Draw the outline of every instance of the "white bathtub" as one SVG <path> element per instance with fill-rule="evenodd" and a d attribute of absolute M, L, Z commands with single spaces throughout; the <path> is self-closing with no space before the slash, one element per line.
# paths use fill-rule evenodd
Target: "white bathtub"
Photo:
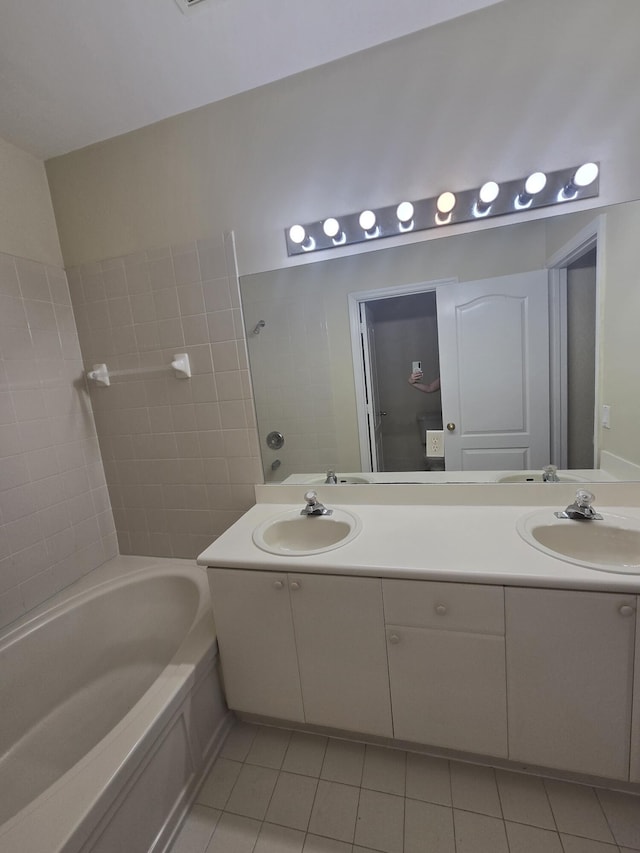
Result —
<path fill-rule="evenodd" d="M 89 851 L 100 853 L 134 853 L 164 850 L 230 724 L 217 677 L 217 653 L 205 571 L 187 561 L 120 556 L 106 564 L 0 636 L 0 850 L 4 853 L 43 853 Z"/>

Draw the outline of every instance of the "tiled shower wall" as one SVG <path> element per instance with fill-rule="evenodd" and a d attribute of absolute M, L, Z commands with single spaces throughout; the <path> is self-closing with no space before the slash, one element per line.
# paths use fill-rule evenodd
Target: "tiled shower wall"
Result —
<path fill-rule="evenodd" d="M 89 386 L 121 553 L 193 558 L 255 502 L 253 486 L 262 477 L 239 296 L 230 236 L 178 245 L 76 267 L 67 271 L 85 367 L 105 362 L 113 375 L 110 387 Z M 193 372 L 192 379 L 177 379 L 169 366 L 175 353 L 188 352 Z"/>
<path fill-rule="evenodd" d="M 0 253 L 0 627 L 9 623 L 117 553 L 117 543 L 91 407 L 82 372 L 82 362 L 66 276 L 62 269 Z"/>

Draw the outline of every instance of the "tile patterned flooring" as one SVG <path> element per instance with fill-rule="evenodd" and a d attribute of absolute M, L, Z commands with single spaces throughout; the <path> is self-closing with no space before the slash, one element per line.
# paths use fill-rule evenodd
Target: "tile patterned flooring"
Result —
<path fill-rule="evenodd" d="M 516 773 L 303 733 L 237 722 L 227 737 L 218 758 L 200 790 L 170 853 L 635 853 L 640 850 L 640 797 Z"/>

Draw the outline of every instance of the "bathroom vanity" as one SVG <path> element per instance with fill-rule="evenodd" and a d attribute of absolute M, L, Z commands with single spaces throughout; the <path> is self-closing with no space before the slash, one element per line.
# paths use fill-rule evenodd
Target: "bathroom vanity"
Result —
<path fill-rule="evenodd" d="M 260 534 L 283 519 L 294 519 L 304 503 L 300 486 L 258 488 L 259 503 L 198 558 L 208 571 L 228 705 L 238 712 L 438 751 L 471 754 L 479 759 L 640 784 L 640 550 L 634 566 L 594 570 L 535 548 L 518 533 L 518 521 L 538 513 L 553 526 L 553 512 L 572 499 L 572 487 L 516 486 L 504 505 L 504 492 L 464 491 L 469 504 L 441 503 L 441 493 L 425 504 L 424 487 L 329 487 L 317 490 L 324 503 L 354 516 L 360 529 L 346 544 L 312 545 L 306 554 L 300 536 L 289 549 L 286 532 L 265 546 Z M 640 540 L 640 512 L 631 487 L 616 486 L 611 496 L 625 496 L 625 505 L 614 507 L 604 485 L 597 488 L 607 500 L 602 533 L 617 539 L 619 529 L 606 530 L 607 523 L 630 528 L 631 551 Z M 322 518 L 300 518 L 302 525 L 324 524 Z M 541 503 L 517 505 L 532 496 Z M 569 521 L 570 526 L 602 523 Z M 364 488 L 370 503 L 361 503 Z"/>

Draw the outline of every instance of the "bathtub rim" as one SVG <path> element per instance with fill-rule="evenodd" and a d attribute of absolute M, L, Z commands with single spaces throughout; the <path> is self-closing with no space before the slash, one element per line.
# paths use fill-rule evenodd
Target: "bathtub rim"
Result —
<path fill-rule="evenodd" d="M 46 838 L 46 849 L 52 853 L 63 850 L 72 838 L 80 849 L 104 813 L 111 807 L 122 789 L 136 773 L 171 715 L 175 714 L 183 700 L 218 656 L 206 571 L 191 561 L 171 558 L 148 558 L 116 557 L 92 572 L 98 577 L 85 576 L 10 626 L 0 636 L 0 648 L 6 647 L 69 610 L 115 589 L 158 576 L 188 576 L 198 587 L 200 598 L 191 626 L 171 660 L 137 702 L 100 741 L 48 788 L 0 826 L 0 843 L 3 849 L 21 851 L 37 849 L 29 845 Z M 60 815 L 77 814 L 77 821 L 61 820 Z M 100 780 L 101 784 L 88 785 L 89 780 Z"/>

